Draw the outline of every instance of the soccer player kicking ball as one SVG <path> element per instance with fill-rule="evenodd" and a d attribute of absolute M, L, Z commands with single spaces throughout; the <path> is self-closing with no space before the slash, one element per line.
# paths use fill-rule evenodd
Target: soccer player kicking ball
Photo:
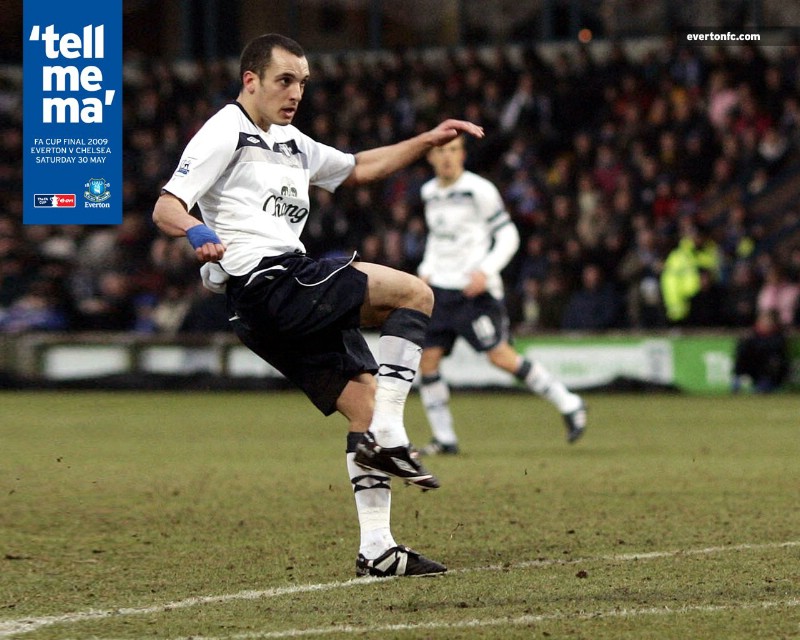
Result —
<path fill-rule="evenodd" d="M 421 383 L 420 394 L 433 434 L 433 440 L 420 451 L 426 455 L 458 453 L 459 448 L 449 404 L 449 388 L 440 373 L 440 361 L 450 353 L 457 337 L 462 336 L 477 352 L 485 352 L 493 365 L 514 375 L 531 390 L 554 404 L 563 416 L 569 442 L 574 442 L 583 435 L 586 425 L 586 408 L 581 398 L 552 376 L 542 364 L 522 356 L 509 344 L 509 318 L 503 299 L 503 284 L 500 273 L 513 257 L 519 246 L 519 234 L 508 214 L 497 189 L 491 182 L 465 169 L 466 154 L 463 136 L 458 137 L 429 151 L 427 157 L 436 175 L 421 187 L 428 233 L 424 255 L 417 272 L 433 289 L 435 304 L 420 364 Z"/>
<path fill-rule="evenodd" d="M 213 115 L 189 142 L 174 173 L 156 203 L 152 219 L 168 236 L 186 236 L 203 266 L 200 272 L 207 287 L 226 294 L 233 329 L 244 344 L 295 383 L 326 416 L 338 410 L 348 421 L 346 460 L 360 523 L 361 539 L 355 573 L 377 576 L 434 574 L 447 568 L 394 541 L 390 527 L 391 475 L 426 489 L 438 488 L 440 482 L 420 463 L 404 427 L 404 407 L 417 366 L 434 299 L 428 286 L 415 276 L 353 258 L 341 260 L 315 260 L 306 255 L 300 236 L 310 211 L 309 184 L 333 191 L 342 184 L 355 185 L 382 179 L 423 156 L 432 147 L 446 143 L 463 133 L 483 137 L 483 129 L 467 121 L 447 120 L 425 134 L 391 145 L 350 155 L 317 142 L 291 125 L 309 78 L 309 65 L 301 45 L 283 35 L 269 34 L 254 38 L 242 52 L 240 66 L 241 88 L 237 99 Z M 360 327 L 381 327 L 378 365 L 360 332 Z M 197 204 L 204 224 L 188 212 Z"/>

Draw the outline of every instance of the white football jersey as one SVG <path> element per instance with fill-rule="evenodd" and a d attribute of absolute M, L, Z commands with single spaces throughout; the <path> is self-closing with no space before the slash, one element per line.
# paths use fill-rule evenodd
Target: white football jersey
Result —
<path fill-rule="evenodd" d="M 428 232 L 423 260 L 417 272 L 433 286 L 448 289 L 462 290 L 469 282 L 471 273 L 479 269 L 487 275 L 487 290 L 498 299 L 503 297 L 502 269 L 510 262 L 519 246 L 519 234 L 506 210 L 499 191 L 490 181 L 472 172 L 465 171 L 454 183 L 443 188 L 434 177 L 421 187 L 421 197 L 424 204 Z"/>
<path fill-rule="evenodd" d="M 349 176 L 355 165 L 354 156 L 315 141 L 292 126 L 272 125 L 267 132 L 257 126 L 237 102 L 224 107 L 207 121 L 188 144 L 176 170 L 163 189 L 182 200 L 190 210 L 197 202 L 205 224 L 215 231 L 227 248 L 220 265 L 231 275 L 243 275 L 254 269 L 262 258 L 289 252 L 306 252 L 300 236 L 308 218 L 310 206 L 309 185 L 315 185 L 332 192 Z"/>

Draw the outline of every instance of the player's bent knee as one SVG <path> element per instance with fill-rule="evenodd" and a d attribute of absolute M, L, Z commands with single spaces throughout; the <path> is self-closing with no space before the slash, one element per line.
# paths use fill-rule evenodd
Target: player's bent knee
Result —
<path fill-rule="evenodd" d="M 517 352 L 509 344 L 502 343 L 487 353 L 488 358 L 491 364 L 497 367 L 513 373 L 515 372 L 518 366 L 519 356 Z"/>
<path fill-rule="evenodd" d="M 432 290 L 429 285 L 417 277 L 413 277 L 414 283 L 411 293 L 413 297 L 413 304 L 406 305 L 424 313 L 430 315 L 433 309 L 434 301 L 434 295 Z"/>
<path fill-rule="evenodd" d="M 497 367 L 502 367 L 504 363 L 504 359 L 496 353 L 490 351 L 487 355 L 489 362 L 493 365 Z"/>

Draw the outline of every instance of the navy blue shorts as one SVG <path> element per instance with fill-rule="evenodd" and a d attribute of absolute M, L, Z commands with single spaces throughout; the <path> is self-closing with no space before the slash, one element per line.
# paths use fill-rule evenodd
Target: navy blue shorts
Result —
<path fill-rule="evenodd" d="M 304 392 L 318 409 L 327 416 L 336 411 L 336 402 L 348 381 L 360 373 L 377 373 L 377 364 L 360 330 L 360 310 L 366 295 L 368 275 L 352 267 L 353 258 L 315 260 L 303 254 L 284 254 L 276 257 L 264 258 L 250 274 L 231 277 L 227 285 L 227 298 L 233 329 L 244 345 L 273 366 Z"/>
<path fill-rule="evenodd" d="M 458 336 L 462 337 L 478 352 L 488 351 L 497 346 L 500 342 L 509 340 L 509 317 L 503 301 L 498 300 L 487 292 L 471 299 L 466 297 L 461 291 L 432 287 L 435 303 L 424 346 L 429 347 L 441 347 L 444 351 L 445 355 L 449 355 Z"/>

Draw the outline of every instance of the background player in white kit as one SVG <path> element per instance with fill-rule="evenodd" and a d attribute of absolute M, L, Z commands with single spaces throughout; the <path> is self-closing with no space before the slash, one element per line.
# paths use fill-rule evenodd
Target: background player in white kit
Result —
<path fill-rule="evenodd" d="M 555 405 L 564 418 L 569 443 L 580 438 L 586 427 L 586 408 L 581 398 L 569 390 L 539 363 L 522 356 L 510 345 L 509 320 L 505 305 L 501 272 L 513 257 L 519 246 L 519 234 L 505 207 L 497 188 L 488 180 L 465 169 L 466 154 L 463 136 L 459 136 L 448 143 L 430 150 L 426 156 L 436 175 L 422 186 L 421 193 L 428 230 L 425 252 L 417 273 L 433 288 L 435 303 L 419 368 L 421 376 L 421 397 L 433 434 L 433 440 L 420 451 L 429 455 L 458 453 L 459 449 L 449 402 L 449 387 L 440 372 L 441 359 L 450 354 L 457 337 L 462 336 L 477 352 L 485 352 L 493 365 L 514 375 L 530 389 Z"/>
<path fill-rule="evenodd" d="M 443 572 L 445 567 L 394 541 L 390 527 L 390 474 L 428 490 L 439 486 L 438 480 L 420 464 L 402 422 L 405 402 L 419 362 L 421 347 L 433 303 L 431 289 L 416 276 L 378 265 L 359 262 L 355 256 L 348 259 L 315 260 L 307 256 L 300 236 L 310 212 L 309 184 L 332 191 L 342 184 L 359 184 L 383 178 L 423 156 L 431 147 L 446 143 L 463 132 L 482 137 L 483 129 L 469 122 L 448 119 L 430 131 L 392 145 L 349 155 L 315 141 L 291 125 L 309 77 L 309 64 L 298 42 L 270 33 L 252 40 L 243 50 L 240 63 L 241 89 L 237 99 L 213 115 L 190 141 L 154 208 L 153 219 L 162 231 L 173 236 L 187 236 L 203 266 L 201 272 L 205 285 L 226 295 L 232 326 L 243 343 L 293 381 L 326 416 L 338 410 L 348 419 L 346 459 L 360 523 L 361 541 L 356 562 L 356 575 L 416 575 Z M 359 329 L 363 326 L 381 327 L 377 364 Z M 205 225 L 188 213 L 197 203 Z"/>

